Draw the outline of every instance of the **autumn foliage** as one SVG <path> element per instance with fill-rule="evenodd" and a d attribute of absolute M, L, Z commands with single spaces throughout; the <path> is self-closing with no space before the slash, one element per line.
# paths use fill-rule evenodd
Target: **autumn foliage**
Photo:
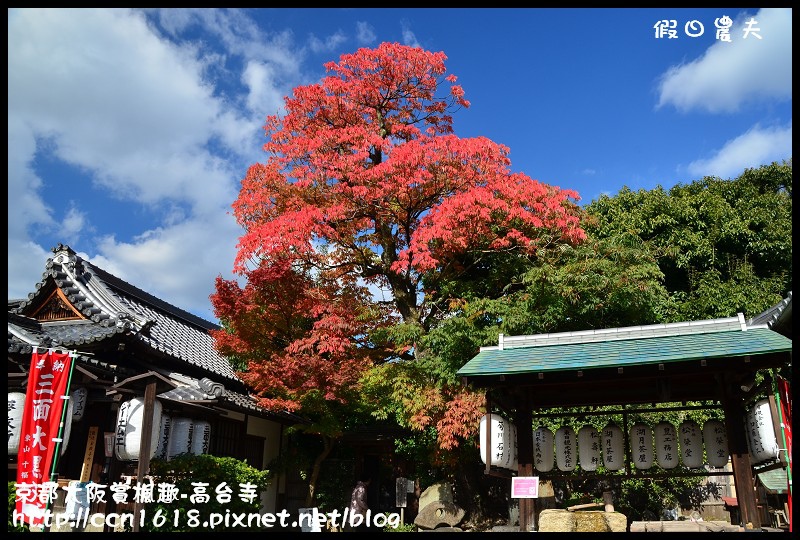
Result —
<path fill-rule="evenodd" d="M 361 49 L 326 65 L 328 75 L 318 83 L 296 88 L 281 114 L 269 116 L 265 124 L 267 161 L 250 166 L 232 210 L 243 231 L 233 269 L 247 281 L 245 286 L 219 278 L 212 303 L 225 328 L 215 335 L 220 351 L 248 363 L 244 378 L 257 389 L 264 405 L 302 411 L 304 400 L 313 395 L 345 404 L 358 390 L 359 379 L 371 366 L 395 358 L 423 354 L 417 343 L 393 343 L 386 330 L 401 322 L 427 332 L 445 313 L 448 299 L 436 294 L 440 284 L 457 279 L 489 253 L 514 252 L 534 256 L 539 248 L 558 243 L 577 243 L 585 237 L 579 223 L 575 192 L 540 183 L 524 174 L 510 172 L 509 149 L 484 137 L 460 138 L 454 134 L 451 113 L 469 105 L 454 75 L 445 73 L 445 54 L 386 42 L 374 49 Z M 447 388 L 433 381 L 416 395 L 430 395 L 431 408 L 409 411 L 409 424 L 427 425 L 434 421 L 446 432 L 441 443 L 451 445 L 465 416 L 456 408 L 440 404 L 451 399 L 475 412 L 481 401 L 463 395 L 467 388 Z M 385 302 L 373 294 L 378 287 L 389 294 Z M 442 413 L 437 420 L 427 414 L 434 409 Z"/>

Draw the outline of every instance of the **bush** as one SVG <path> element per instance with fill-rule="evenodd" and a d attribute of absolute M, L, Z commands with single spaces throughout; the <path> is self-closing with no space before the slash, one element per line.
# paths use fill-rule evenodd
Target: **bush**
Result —
<path fill-rule="evenodd" d="M 156 460 L 151 461 L 151 474 L 158 490 L 153 493 L 154 502 L 145 506 L 147 516 L 143 530 L 151 532 L 180 532 L 209 531 L 211 514 L 222 516 L 237 514 L 257 514 L 261 506 L 260 496 L 269 484 L 269 471 L 261 471 L 235 458 L 184 454 L 168 461 Z M 214 524 L 213 532 L 229 530 L 233 531 L 262 530 L 260 524 L 237 523 L 231 518 L 226 522 Z M 161 495 L 169 485 L 174 485 L 177 496 L 168 503 Z"/>
<path fill-rule="evenodd" d="M 28 526 L 24 525 L 14 525 L 13 520 L 13 513 L 16 507 L 16 482 L 9 480 L 8 485 L 9 496 L 8 494 L 8 532 L 30 532 Z"/>
<path fill-rule="evenodd" d="M 401 524 L 397 527 L 386 526 L 381 530 L 384 532 L 416 532 L 417 528 L 415 524 L 411 523 L 404 523 L 406 524 Z"/>

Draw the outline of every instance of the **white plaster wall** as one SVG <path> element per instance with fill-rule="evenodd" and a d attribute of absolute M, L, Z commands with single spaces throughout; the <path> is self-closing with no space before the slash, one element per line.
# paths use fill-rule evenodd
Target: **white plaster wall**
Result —
<path fill-rule="evenodd" d="M 248 416 L 246 430 L 246 434 L 264 438 L 263 463 L 259 464 L 261 469 L 265 469 L 270 462 L 279 455 L 281 446 L 281 439 L 282 431 L 279 423 L 261 418 Z M 268 512 L 273 513 L 277 511 L 277 497 L 281 483 L 280 478 L 274 478 L 266 492 L 263 493 L 261 499 L 262 512 Z"/>

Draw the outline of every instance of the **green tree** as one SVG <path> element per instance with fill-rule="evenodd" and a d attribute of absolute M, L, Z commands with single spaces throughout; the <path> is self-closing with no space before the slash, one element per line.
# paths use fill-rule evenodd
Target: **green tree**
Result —
<path fill-rule="evenodd" d="M 616 196 L 603 196 L 587 205 L 586 210 L 598 220 L 586 226 L 589 236 L 604 238 L 624 232 L 640 237 L 655 256 L 664 275 L 664 283 L 675 306 L 668 321 L 698 320 L 732 316 L 740 312 L 751 317 L 780 301 L 792 289 L 792 159 L 782 163 L 774 163 L 745 171 L 735 179 L 708 177 L 686 184 L 678 184 L 669 190 L 661 188 L 634 191 L 624 187 Z"/>

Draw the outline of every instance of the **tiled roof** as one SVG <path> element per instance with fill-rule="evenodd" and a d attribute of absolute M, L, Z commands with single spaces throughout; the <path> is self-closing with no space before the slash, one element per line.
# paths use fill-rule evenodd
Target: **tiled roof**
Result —
<path fill-rule="evenodd" d="M 165 374 L 179 381 L 179 386 L 159 397 L 187 402 L 208 401 L 293 422 L 302 420 L 288 413 L 271 413 L 258 406 L 257 401 L 246 394 L 246 387 L 236 375 L 229 362 L 216 351 L 209 331 L 220 327 L 176 307 L 118 278 L 83 259 L 67 246 L 59 245 L 53 249 L 54 255 L 46 264 L 46 269 L 34 292 L 23 300 L 8 300 L 8 354 L 29 355 L 34 347 L 59 348 L 78 351 L 78 360 L 130 374 L 126 367 L 99 362 L 89 353 L 80 351 L 96 350 L 105 345 L 126 339 L 132 339 L 162 356 L 172 358 L 178 366 L 184 365 L 195 373 L 206 373 L 208 377 L 184 375 L 166 370 Z M 52 285 L 59 287 L 71 303 L 87 320 L 41 321 L 23 315 L 28 307 L 34 306 L 52 291 Z"/>
<path fill-rule="evenodd" d="M 99 325 L 83 324 L 85 335 L 79 339 L 67 339 L 72 330 L 65 330 L 65 326 L 72 328 L 73 325 L 52 324 L 44 327 L 39 321 L 8 311 L 8 353 L 26 356 L 32 354 L 34 347 L 56 348 L 60 347 L 70 350 L 79 346 L 88 340 L 98 341 L 117 333 L 118 328 Z M 108 372 L 116 372 L 120 374 L 131 373 L 126 369 L 101 361 L 90 355 L 80 353 L 76 355 L 77 360 L 87 365 L 96 367 Z"/>
<path fill-rule="evenodd" d="M 787 297 L 775 305 L 756 316 L 748 320 L 748 325 L 753 326 L 765 324 L 769 327 L 774 329 L 785 326 L 790 326 L 792 313 L 792 293 L 790 290 Z"/>
<path fill-rule="evenodd" d="M 698 359 L 709 359 L 792 351 L 792 340 L 766 328 L 747 328 L 742 317 L 706 321 L 610 329 L 601 331 L 573 332 L 504 338 L 497 347 L 485 347 L 456 373 L 463 377 L 490 376 L 535 373 L 549 373 L 563 371 L 650 365 Z"/>
<path fill-rule="evenodd" d="M 767 490 L 769 492 L 775 494 L 787 494 L 790 481 L 788 479 L 787 470 L 782 468 L 775 469 L 763 472 L 757 474 L 758 478 Z"/>
<path fill-rule="evenodd" d="M 210 331 L 218 326 L 171 305 L 114 276 L 83 259 L 67 246 L 59 245 L 54 250 L 54 256 L 48 260 L 43 278 L 32 294 L 9 312 L 23 313 L 26 307 L 35 303 L 40 296 L 48 291 L 47 285 L 50 278 L 61 289 L 74 307 L 87 317 L 87 321 L 44 322 L 39 331 L 48 343 L 39 343 L 44 346 L 60 346 L 72 348 L 105 340 L 115 334 L 132 334 L 149 348 L 228 380 L 238 380 L 230 364 L 216 351 Z M 13 329 L 9 321 L 9 333 Z"/>

